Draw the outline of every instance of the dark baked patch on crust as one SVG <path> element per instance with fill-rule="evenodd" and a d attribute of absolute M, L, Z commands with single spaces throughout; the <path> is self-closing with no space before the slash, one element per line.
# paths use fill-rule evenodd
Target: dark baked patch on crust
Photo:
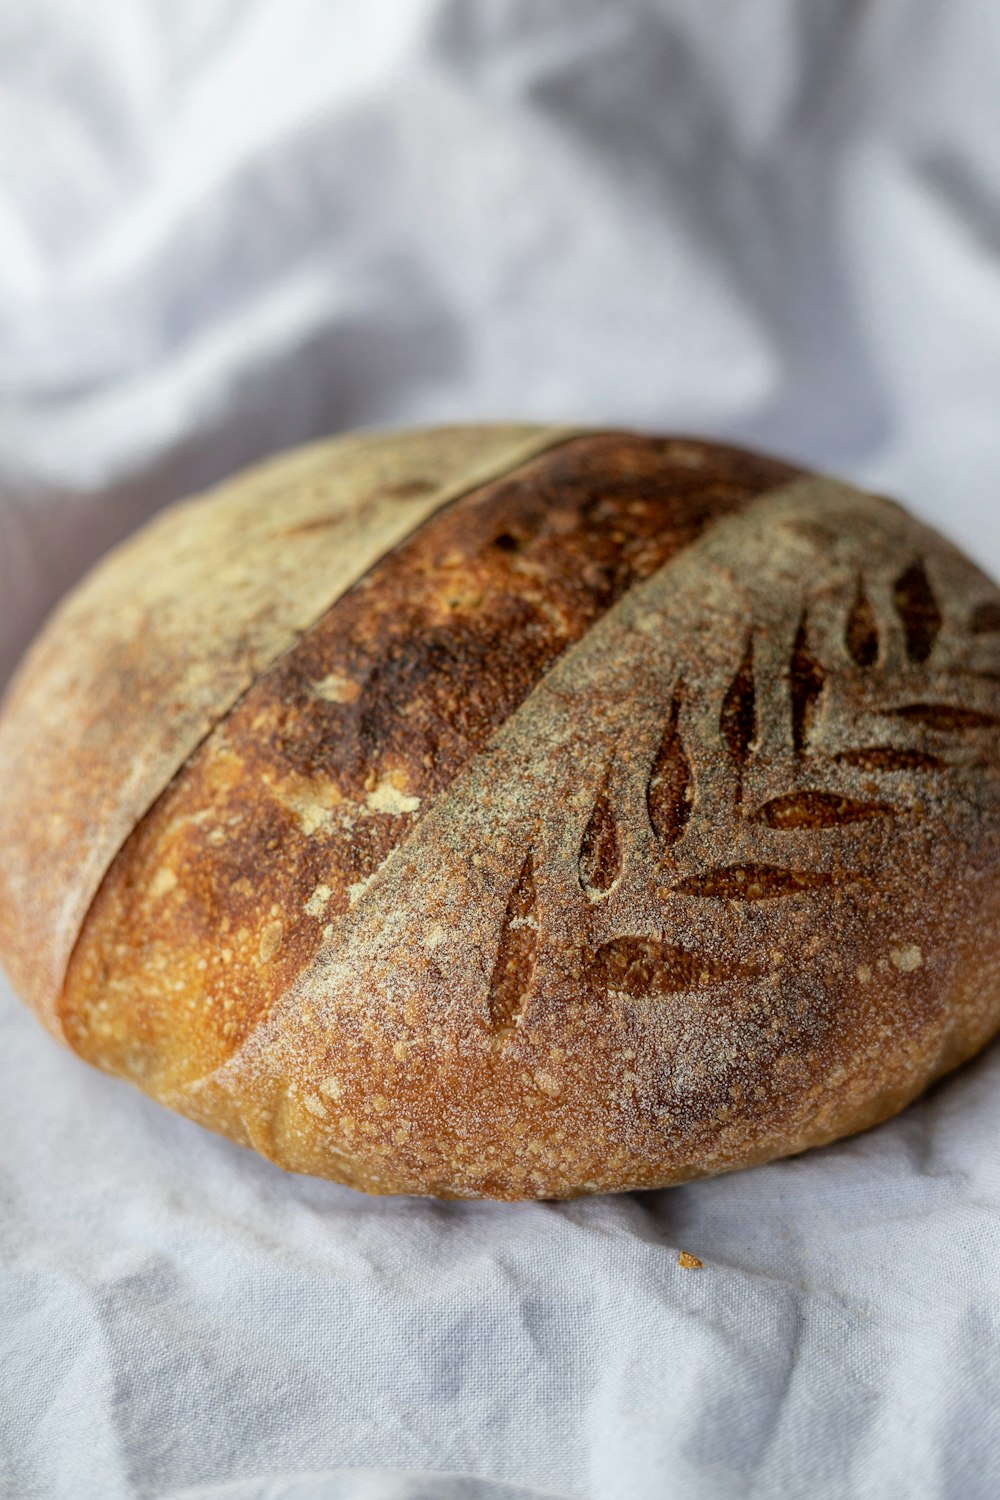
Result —
<path fill-rule="evenodd" d="M 883 802 L 865 801 L 838 793 L 814 790 L 808 790 L 803 792 L 786 794 L 767 803 L 758 814 L 759 820 L 772 828 L 781 830 L 829 828 L 891 814 L 892 808 Z"/>
<path fill-rule="evenodd" d="M 951 703 L 938 703 L 920 702 L 886 710 L 886 713 L 938 733 L 945 734 L 970 730 L 994 728 L 1000 726 L 1000 720 L 996 715 L 965 706 Z"/>
<path fill-rule="evenodd" d="M 684 692 L 682 688 L 673 696 L 667 727 L 655 758 L 647 787 L 646 800 L 650 824 L 661 846 L 670 846 L 681 838 L 689 820 L 694 793 L 693 771 L 679 731 L 680 701 Z"/>
<path fill-rule="evenodd" d="M 1000 633 L 1000 604 L 992 601 L 987 601 L 976 606 L 971 617 L 969 627 L 971 632 L 975 635 Z"/>
<path fill-rule="evenodd" d="M 501 932 L 499 946 L 490 984 L 488 1001 L 490 1029 L 500 1041 L 515 1028 L 523 1014 L 535 967 L 538 945 L 537 898 L 532 857 L 529 852 L 508 900 Z"/>
<path fill-rule="evenodd" d="M 753 863 L 716 868 L 705 873 L 688 877 L 673 887 L 674 893 L 715 900 L 754 902 L 801 895 L 806 892 L 826 888 L 838 882 L 838 877 L 828 872 L 787 868 L 767 864 Z"/>
<path fill-rule="evenodd" d="M 817 707 L 822 695 L 826 679 L 826 673 L 810 648 L 808 612 L 803 612 L 796 637 L 790 667 L 791 703 L 793 745 L 797 754 L 802 755 L 807 749 Z"/>
<path fill-rule="evenodd" d="M 612 434 L 571 440 L 438 513 L 368 573 L 251 689 L 173 781 L 115 859 L 88 917 L 70 966 L 61 1013 L 68 1039 L 85 1056 L 150 1088 L 177 1086 L 214 1068 L 238 1048 L 317 950 L 330 921 L 348 908 L 457 772 L 524 700 L 557 657 L 632 587 L 696 540 L 706 527 L 795 475 L 786 464 L 715 445 Z M 597 864 L 588 856 L 598 883 L 612 855 L 607 831 L 593 830 L 603 840 Z M 653 811 L 667 837 L 667 814 L 654 791 Z M 685 804 L 680 799 L 669 814 L 679 831 Z M 496 1014 L 514 1003 L 504 990 Z"/>
<path fill-rule="evenodd" d="M 939 771 L 947 768 L 947 762 L 939 756 L 921 750 L 905 749 L 889 745 L 876 745 L 838 751 L 834 758 L 839 763 L 870 771 Z"/>
<path fill-rule="evenodd" d="M 606 942 L 597 950 L 589 974 L 600 992 L 620 992 L 634 998 L 651 998 L 692 991 L 732 978 L 737 969 L 733 963 L 683 948 L 658 938 L 646 937 L 623 937 Z"/>
<path fill-rule="evenodd" d="M 942 614 L 922 560 L 917 560 L 902 573 L 896 581 L 894 592 L 896 608 L 904 625 L 908 657 L 915 663 L 923 663 L 929 659 L 943 622 Z"/>
<path fill-rule="evenodd" d="M 608 779 L 606 775 L 586 827 L 579 854 L 579 878 L 582 889 L 594 899 L 600 899 L 612 889 L 620 877 L 622 868 L 622 855 L 621 844 L 609 794 Z"/>
<path fill-rule="evenodd" d="M 860 668 L 874 667 L 878 659 L 880 646 L 877 622 L 873 608 L 865 590 L 863 578 L 859 577 L 854 601 L 848 619 L 845 642 L 850 655 Z"/>

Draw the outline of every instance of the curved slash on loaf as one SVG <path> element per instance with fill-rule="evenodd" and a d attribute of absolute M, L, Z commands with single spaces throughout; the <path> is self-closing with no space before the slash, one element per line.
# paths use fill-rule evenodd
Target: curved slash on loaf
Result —
<path fill-rule="evenodd" d="M 631 586 L 688 545 L 710 524 L 788 476 L 787 466 L 711 445 L 606 433 L 571 440 L 466 495 L 424 523 L 366 574 L 234 706 L 137 826 L 102 882 L 74 952 L 59 1013 L 71 1046 L 113 1072 L 123 1071 L 153 1092 L 211 1070 L 237 1049 L 315 952 L 328 925 L 363 898 L 382 865 L 561 655 Z M 579 876 L 591 897 L 610 902 L 622 871 L 615 822 L 602 815 L 617 794 L 608 786 L 577 846 Z M 653 812 L 661 814 L 658 769 L 665 771 L 664 799 L 679 792 L 675 734 L 654 768 Z"/>
<path fill-rule="evenodd" d="M 4 861 L 0 873 L 0 941 L 14 982 L 58 1036 L 56 1006 L 73 946 L 100 882 L 135 825 L 206 736 L 261 675 L 381 557 L 452 500 L 572 437 L 572 429 L 519 426 L 469 427 L 397 434 L 372 433 L 319 443 L 270 460 L 166 512 L 109 555 L 56 612 L 21 666 L 0 714 L 0 845 L 32 851 L 24 862 Z M 74 751 L 72 775 L 65 756 L 69 745 Z"/>

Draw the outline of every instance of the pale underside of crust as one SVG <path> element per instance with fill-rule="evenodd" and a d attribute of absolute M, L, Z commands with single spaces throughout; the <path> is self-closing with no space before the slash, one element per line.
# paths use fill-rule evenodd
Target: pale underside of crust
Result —
<path fill-rule="evenodd" d="M 0 866 L 0 949 L 15 985 L 56 1035 L 60 1035 L 57 1006 L 70 954 L 103 875 L 134 826 L 211 729 L 255 680 L 384 554 L 447 502 L 567 437 L 565 429 L 508 425 L 352 435 L 282 454 L 204 495 L 170 508 L 106 559 L 54 614 L 25 660 L 0 715 L 0 835 L 6 848 L 22 852 Z"/>

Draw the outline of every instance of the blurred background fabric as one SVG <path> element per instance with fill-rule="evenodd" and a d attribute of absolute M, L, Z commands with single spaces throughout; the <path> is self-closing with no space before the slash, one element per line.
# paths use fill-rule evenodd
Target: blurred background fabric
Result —
<path fill-rule="evenodd" d="M 1000 575 L 1000 8 L 965 0 L 365 0 L 7 0 L 0 12 L 0 683 L 55 600 L 94 558 L 159 507 L 277 448 L 350 427 L 521 418 L 701 433 L 771 450 L 902 497 Z M 515 1496 L 993 1500 L 1000 1492 L 1000 1058 L 997 1047 L 895 1123 L 807 1158 L 669 1192 L 559 1205 L 508 1206 L 371 1200 L 325 1183 L 294 1179 L 93 1073 L 49 1042 L 3 986 L 0 1006 L 0 1496 L 197 1500 L 515 1500 Z M 700 1272 L 677 1267 L 680 1248 L 704 1258 Z"/>

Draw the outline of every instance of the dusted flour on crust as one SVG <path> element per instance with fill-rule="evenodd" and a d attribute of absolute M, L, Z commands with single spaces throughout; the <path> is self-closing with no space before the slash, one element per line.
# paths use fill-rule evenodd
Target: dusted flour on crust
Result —
<path fill-rule="evenodd" d="M 58 1024 L 54 1008 L 80 925 L 113 856 L 169 780 L 236 701 L 381 555 L 454 497 L 565 436 L 559 429 L 500 426 L 353 436 L 307 446 L 267 461 L 202 497 L 171 507 L 112 553 L 68 596 L 32 648 L 9 693 L 0 727 L 0 825 L 6 847 L 22 852 L 0 868 L 0 951 L 15 983 L 54 1030 Z"/>
<path fill-rule="evenodd" d="M 88 896 L 58 894 L 65 911 L 81 911 L 64 982 L 34 1001 L 55 1030 L 87 1059 L 283 1165 L 375 1191 L 520 1198 L 658 1186 L 786 1155 L 877 1123 L 982 1046 L 1000 1024 L 998 735 L 1000 731 L 1000 593 L 963 555 L 891 502 L 720 445 L 626 435 L 484 430 L 482 465 L 471 437 L 435 492 L 440 497 L 347 580 L 235 695 L 228 686 L 177 767 L 166 762 Z M 32 656 L 0 722 L 0 754 L 17 786 L 80 776 L 67 760 L 23 772 L 17 757 L 74 607 L 69 605 Z M 0 896 L 4 959 L 21 920 L 17 878 Z M 46 810 L 36 802 L 23 852 L 46 843 Z M 219 633 L 220 680 L 232 681 L 231 641 Z M 170 693 L 160 691 L 156 725 L 171 724 Z M 211 681 L 212 639 L 196 643 Z M 434 473 L 434 434 L 420 455 Z M 100 600 L 100 569 L 84 589 Z"/>

